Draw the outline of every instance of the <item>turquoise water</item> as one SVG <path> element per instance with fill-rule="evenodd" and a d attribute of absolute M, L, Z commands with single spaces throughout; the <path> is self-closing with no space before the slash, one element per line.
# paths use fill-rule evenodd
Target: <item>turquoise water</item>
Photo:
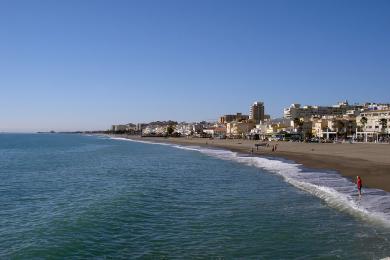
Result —
<path fill-rule="evenodd" d="M 369 215 L 356 214 L 347 207 L 340 207 L 322 195 L 296 188 L 283 177 L 269 170 L 228 159 L 227 152 L 215 150 L 203 152 L 196 148 L 190 150 L 172 146 L 140 143 L 90 136 L 73 135 L 15 134 L 0 134 L 0 258 L 158 258 L 241 258 L 245 259 L 318 258 L 378 259 L 390 255 L 390 229 L 381 221 L 370 221 Z M 286 173 L 290 166 L 284 161 Z M 273 165 L 279 162 L 266 159 Z"/>

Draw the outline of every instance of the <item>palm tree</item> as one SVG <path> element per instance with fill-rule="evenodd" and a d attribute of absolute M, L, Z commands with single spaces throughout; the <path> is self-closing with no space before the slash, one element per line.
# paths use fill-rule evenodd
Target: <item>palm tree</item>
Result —
<path fill-rule="evenodd" d="M 360 131 L 364 131 L 365 125 L 367 124 L 368 120 L 367 118 L 363 116 L 360 120 L 360 122 L 361 126 L 358 126 L 358 127 Z"/>
<path fill-rule="evenodd" d="M 336 121 L 337 134 L 341 134 L 341 136 L 344 136 L 345 134 L 345 123 L 343 121 L 339 120 Z"/>
<path fill-rule="evenodd" d="M 368 121 L 366 117 L 362 117 L 360 120 L 360 122 L 363 126 L 363 129 L 364 127 L 367 123 Z"/>
<path fill-rule="evenodd" d="M 298 125 L 300 121 L 300 119 L 299 118 L 295 118 L 293 119 L 294 125 Z"/>
<path fill-rule="evenodd" d="M 304 121 L 299 118 L 294 118 L 293 123 L 294 121 L 294 125 L 296 128 L 298 133 L 300 133 L 301 137 L 302 139 L 303 137 L 303 133 L 302 135 L 303 129 L 303 127 L 302 127 L 304 123 Z"/>
<path fill-rule="evenodd" d="M 383 134 L 384 133 L 386 128 L 387 128 L 387 119 L 384 118 L 380 119 L 381 130 Z"/>
<path fill-rule="evenodd" d="M 167 128 L 167 131 L 168 135 L 172 135 L 172 133 L 173 133 L 175 129 L 174 129 L 173 125 L 169 125 Z"/>
<path fill-rule="evenodd" d="M 294 118 L 294 119 L 293 121 L 295 126 L 298 126 L 298 130 L 300 131 L 302 130 L 301 127 L 302 127 L 304 122 L 299 118 Z"/>

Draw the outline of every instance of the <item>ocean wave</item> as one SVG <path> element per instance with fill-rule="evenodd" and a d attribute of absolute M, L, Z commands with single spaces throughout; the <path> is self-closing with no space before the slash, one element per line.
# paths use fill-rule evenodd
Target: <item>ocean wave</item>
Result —
<path fill-rule="evenodd" d="M 207 148 L 195 146 L 183 146 L 175 144 L 159 143 L 147 141 L 113 137 L 112 139 L 151 144 L 165 145 L 180 149 L 187 150 L 196 151 L 219 159 L 232 161 L 259 168 L 271 173 L 281 176 L 283 180 L 299 189 L 309 193 L 321 199 L 329 206 L 338 210 L 352 215 L 362 220 L 375 224 L 385 225 L 390 228 L 390 193 L 377 189 L 363 188 L 363 194 L 360 198 L 357 192 L 356 185 L 348 179 L 336 172 L 326 171 L 313 171 L 309 169 L 305 169 L 302 165 L 286 160 L 244 155 L 239 153 L 226 150 Z"/>
<path fill-rule="evenodd" d="M 120 137 L 111 137 L 108 139 L 118 140 L 134 142 L 148 144 L 164 145 L 167 146 L 173 146 L 172 144 L 164 143 L 154 142 L 141 140 L 137 140 L 131 139 Z"/>

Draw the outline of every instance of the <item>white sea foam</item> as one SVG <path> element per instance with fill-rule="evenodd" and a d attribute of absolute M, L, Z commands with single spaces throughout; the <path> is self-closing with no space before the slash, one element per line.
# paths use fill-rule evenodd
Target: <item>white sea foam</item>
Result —
<path fill-rule="evenodd" d="M 390 193 L 377 189 L 373 189 L 363 188 L 363 194 L 361 198 L 357 195 L 356 185 L 346 178 L 335 172 L 315 171 L 311 171 L 303 168 L 302 165 L 287 161 L 254 156 L 241 155 L 238 153 L 226 150 L 213 149 L 194 146 L 185 146 L 163 143 L 156 143 L 147 141 L 124 139 L 126 138 L 112 138 L 118 140 L 123 140 L 151 144 L 168 145 L 180 149 L 197 151 L 210 156 L 225 160 L 229 160 L 256 167 L 281 176 L 288 183 L 325 201 L 329 206 L 343 212 L 353 215 L 358 218 L 372 223 L 381 224 L 390 227 Z"/>
<path fill-rule="evenodd" d="M 173 145 L 166 143 L 150 142 L 152 141 L 137 140 L 131 139 L 119 137 L 110 137 L 110 139 L 126 141 L 141 143 L 148 144 L 155 144 L 160 145 L 173 146 Z"/>

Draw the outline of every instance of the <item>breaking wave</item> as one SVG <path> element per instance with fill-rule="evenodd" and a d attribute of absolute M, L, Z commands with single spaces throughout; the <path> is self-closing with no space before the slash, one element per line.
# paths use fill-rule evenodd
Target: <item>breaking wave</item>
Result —
<path fill-rule="evenodd" d="M 226 150 L 214 149 L 195 146 L 183 146 L 174 144 L 160 143 L 122 138 L 117 138 L 113 137 L 112 139 L 151 144 L 165 145 L 185 150 L 197 151 L 206 155 L 225 160 L 233 161 L 262 169 L 268 172 L 276 174 L 280 176 L 287 182 L 299 189 L 309 193 L 321 199 L 331 207 L 343 212 L 350 214 L 360 219 L 371 223 L 384 225 L 390 228 L 390 193 L 384 191 L 379 189 L 363 188 L 363 193 L 362 198 L 358 196 L 356 185 L 346 178 L 342 177 L 339 173 L 330 171 L 315 171 L 305 168 L 300 164 L 285 160 L 246 155 Z"/>

